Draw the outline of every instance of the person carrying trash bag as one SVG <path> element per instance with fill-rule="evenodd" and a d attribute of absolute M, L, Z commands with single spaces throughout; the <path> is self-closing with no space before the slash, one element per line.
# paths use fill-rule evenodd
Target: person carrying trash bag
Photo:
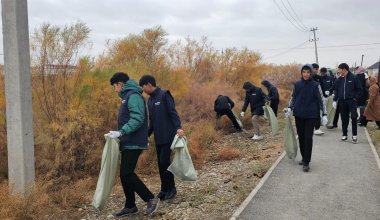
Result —
<path fill-rule="evenodd" d="M 177 193 L 173 174 L 167 170 L 170 164 L 171 149 L 170 148 L 176 134 L 181 137 L 185 135 L 184 134 L 179 116 L 175 108 L 175 103 L 170 91 L 164 90 L 157 86 L 155 78 L 151 75 L 145 75 L 140 78 L 139 83 L 145 93 L 149 95 L 148 105 L 149 113 L 149 126 L 148 133 L 149 137 L 153 132 L 156 148 L 158 165 L 161 183 L 161 190 L 158 194 L 157 197 L 163 200 L 173 199 Z"/>
<path fill-rule="evenodd" d="M 268 92 L 268 94 L 265 100 L 270 102 L 270 106 L 274 113 L 277 118 L 277 114 L 279 102 L 279 93 L 276 87 L 273 85 L 267 80 L 264 80 L 260 83 L 263 85 L 267 88 Z"/>
<path fill-rule="evenodd" d="M 303 165 L 303 171 L 308 172 L 310 168 L 309 164 L 311 160 L 313 141 L 313 133 L 315 125 L 319 119 L 320 115 L 320 111 L 322 111 L 322 124 L 324 127 L 327 123 L 326 109 L 320 84 L 312 79 L 312 65 L 307 64 L 302 67 L 301 72 L 301 79 L 295 82 L 290 102 L 288 107 L 286 111 L 286 116 L 289 117 L 293 113 L 295 120 L 299 143 L 300 152 L 302 157 L 302 161 L 298 164 Z"/>
<path fill-rule="evenodd" d="M 219 120 L 223 115 L 227 115 L 227 116 L 231 121 L 238 132 L 242 132 L 243 131 L 242 127 L 242 123 L 240 121 L 235 115 L 232 110 L 234 107 L 234 103 L 228 96 L 218 95 L 214 103 L 214 112 L 215 110 L 217 116 L 217 120 Z"/>
<path fill-rule="evenodd" d="M 254 131 L 254 135 L 251 139 L 257 141 L 263 139 L 263 136 L 261 136 L 260 129 L 260 122 L 258 121 L 262 120 L 264 113 L 263 107 L 265 104 L 265 95 L 262 91 L 261 88 L 255 86 L 251 83 L 246 81 L 243 85 L 243 89 L 244 89 L 246 93 L 245 100 L 244 104 L 242 108 L 242 112 L 240 113 L 241 117 L 244 117 L 247 108 L 249 104 L 251 108 L 252 120 L 252 122 Z"/>
<path fill-rule="evenodd" d="M 118 117 L 118 131 L 110 131 L 107 135 L 111 138 L 117 138 L 120 140 L 119 149 L 121 153 L 120 178 L 125 196 L 126 200 L 125 201 L 124 208 L 119 212 L 114 215 L 118 218 L 121 218 L 128 215 L 133 214 L 138 212 L 135 202 L 135 192 L 139 195 L 143 201 L 147 202 L 146 214 L 151 215 L 157 210 L 160 200 L 159 198 L 155 197 L 152 193 L 140 179 L 135 172 L 135 170 L 139 157 L 144 149 L 147 149 L 148 143 L 148 121 L 147 112 L 144 99 L 142 95 L 142 90 L 134 80 L 130 80 L 128 74 L 121 72 L 116 72 L 110 80 L 110 83 L 118 94 L 122 100 L 120 105 Z"/>

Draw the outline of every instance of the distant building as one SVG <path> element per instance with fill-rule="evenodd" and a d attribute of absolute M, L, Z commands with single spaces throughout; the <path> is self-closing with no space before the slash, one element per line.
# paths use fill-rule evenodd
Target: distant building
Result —
<path fill-rule="evenodd" d="M 367 68 L 368 74 L 370 76 L 378 76 L 379 72 L 379 65 L 380 61 L 372 65 Z"/>

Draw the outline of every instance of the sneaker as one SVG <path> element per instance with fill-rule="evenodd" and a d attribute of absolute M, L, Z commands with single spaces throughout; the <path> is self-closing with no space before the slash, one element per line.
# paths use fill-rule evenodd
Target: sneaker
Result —
<path fill-rule="evenodd" d="M 323 135 L 324 133 L 322 130 L 318 129 L 319 130 L 314 130 L 314 135 Z"/>
<path fill-rule="evenodd" d="M 116 219 L 117 218 L 121 218 L 131 214 L 136 214 L 138 211 L 137 207 L 135 206 L 131 208 L 124 208 L 119 212 L 115 214 Z"/>
<path fill-rule="evenodd" d="M 168 191 L 168 193 L 166 193 L 166 195 L 164 199 L 165 200 L 173 199 L 176 195 L 177 193 L 175 186 L 174 188 Z"/>
<path fill-rule="evenodd" d="M 301 161 L 297 164 L 299 165 L 303 165 L 303 161 Z"/>
<path fill-rule="evenodd" d="M 334 125 L 330 126 L 332 125 L 328 126 L 327 125 L 327 129 L 333 129 L 338 127 Z"/>
<path fill-rule="evenodd" d="M 303 165 L 303 170 L 304 172 L 308 172 L 310 169 L 309 165 Z"/>
<path fill-rule="evenodd" d="M 160 199 L 156 197 L 157 198 L 150 199 L 147 203 L 146 214 L 148 215 L 152 215 L 157 210 L 159 205 Z"/>
<path fill-rule="evenodd" d="M 357 136 L 353 136 L 352 139 L 352 143 L 357 144 L 358 143 Z"/>
<path fill-rule="evenodd" d="M 347 136 L 342 136 L 341 141 L 346 141 L 347 140 Z"/>
<path fill-rule="evenodd" d="M 257 135 L 255 134 L 252 138 L 252 140 L 262 140 L 263 138 L 263 136 Z"/>
<path fill-rule="evenodd" d="M 167 193 L 168 192 L 160 191 L 157 195 L 156 197 L 160 199 L 160 200 L 164 200 Z"/>

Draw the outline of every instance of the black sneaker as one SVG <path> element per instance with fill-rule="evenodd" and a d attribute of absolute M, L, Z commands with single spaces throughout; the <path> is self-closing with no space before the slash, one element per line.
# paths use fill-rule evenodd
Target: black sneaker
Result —
<path fill-rule="evenodd" d="M 155 196 L 161 200 L 165 200 L 165 195 L 166 197 L 167 192 L 161 191 L 156 195 L 158 196 Z"/>
<path fill-rule="evenodd" d="M 176 196 L 177 192 L 175 186 L 173 189 L 169 190 L 170 191 L 166 194 L 165 199 L 166 200 L 172 199 Z"/>
<path fill-rule="evenodd" d="M 310 169 L 309 165 L 303 165 L 303 170 L 304 172 L 308 172 Z"/>
<path fill-rule="evenodd" d="M 115 214 L 115 217 L 120 218 L 124 217 L 131 214 L 135 214 L 139 211 L 138 210 L 136 206 L 135 207 L 129 208 L 124 208 L 119 212 Z"/>
<path fill-rule="evenodd" d="M 151 215 L 157 210 L 159 205 L 160 199 L 156 197 L 156 198 L 151 199 L 147 202 L 147 206 L 146 213 L 147 215 Z"/>

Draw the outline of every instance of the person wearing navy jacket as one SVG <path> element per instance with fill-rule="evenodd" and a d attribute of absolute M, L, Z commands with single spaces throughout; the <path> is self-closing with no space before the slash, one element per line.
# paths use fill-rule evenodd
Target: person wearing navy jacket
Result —
<path fill-rule="evenodd" d="M 184 134 L 179 116 L 175 108 L 175 103 L 170 91 L 161 89 L 162 88 L 156 86 L 156 81 L 154 77 L 150 75 L 145 75 L 140 78 L 139 84 L 142 88 L 144 92 L 150 96 L 148 101 L 149 117 L 149 126 L 148 133 L 149 137 L 153 132 L 156 146 L 157 157 L 161 183 L 161 190 L 157 196 L 162 200 L 166 200 L 174 198 L 177 193 L 173 174 L 167 170 L 170 164 L 171 149 L 170 148 L 176 134 L 182 137 Z"/>
<path fill-rule="evenodd" d="M 358 142 L 357 137 L 357 116 L 358 118 L 357 109 L 358 101 L 362 94 L 362 87 L 360 82 L 358 78 L 354 74 L 349 71 L 349 67 L 346 63 L 342 63 L 338 66 L 338 70 L 341 76 L 336 80 L 335 94 L 334 99 L 333 106 L 336 110 L 337 104 L 338 101 L 340 106 L 339 105 L 340 110 L 342 125 L 343 137 L 342 135 L 341 141 L 346 141 L 347 139 L 348 127 L 350 114 L 351 114 L 352 134 L 352 142 L 356 144 Z"/>
<path fill-rule="evenodd" d="M 292 111 L 295 118 L 296 126 L 298 137 L 300 152 L 303 160 L 298 164 L 303 165 L 303 169 L 306 173 L 310 170 L 309 164 L 311 160 L 313 141 L 313 129 L 320 119 L 320 111 L 322 111 L 322 124 L 326 126 L 327 122 L 326 109 L 320 84 L 313 80 L 312 66 L 306 63 L 301 70 L 301 79 L 295 82 L 290 102 L 286 112 L 286 116 L 289 117 Z"/>
<path fill-rule="evenodd" d="M 279 96 L 278 89 L 272 84 L 267 80 L 264 80 L 260 83 L 263 85 L 267 88 L 268 92 L 268 96 L 266 98 L 269 102 L 270 100 L 270 106 L 272 109 L 276 117 L 277 117 L 277 114 L 279 102 Z"/>

